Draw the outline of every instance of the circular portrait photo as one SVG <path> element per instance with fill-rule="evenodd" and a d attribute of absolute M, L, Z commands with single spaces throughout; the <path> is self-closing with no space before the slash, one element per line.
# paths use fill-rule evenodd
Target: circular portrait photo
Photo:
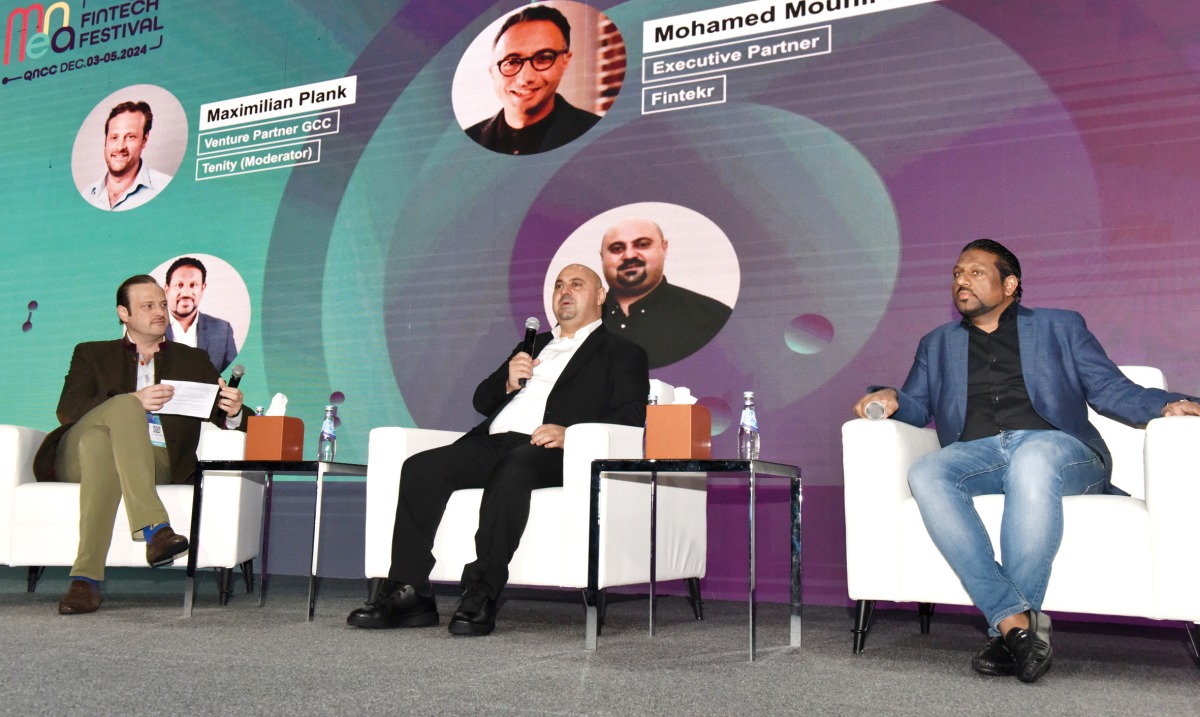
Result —
<path fill-rule="evenodd" d="M 74 144 L 71 166 L 76 187 L 88 204 L 105 211 L 124 211 L 144 205 L 165 189 L 180 167 L 188 142 L 188 126 L 185 112 L 177 99 L 165 89 L 152 85 L 134 85 L 116 91 L 99 102 L 82 122 Z"/>
<path fill-rule="evenodd" d="M 490 24 L 473 40 L 459 62 L 452 88 L 452 103 L 457 119 L 469 138 L 489 150 L 508 155 L 523 155 L 549 151 L 571 142 L 592 128 L 611 106 L 624 80 L 626 56 L 624 41 L 616 26 L 601 12 L 583 3 L 563 0 L 528 5 Z"/>
<path fill-rule="evenodd" d="M 206 254 L 194 253 L 173 258 L 162 263 L 150 273 L 164 287 L 170 316 L 167 339 L 202 349 L 208 353 L 215 368 L 221 373 L 232 365 L 248 334 L 251 318 L 249 293 L 239 273 L 229 264 L 220 258 Z"/>
<path fill-rule="evenodd" d="M 651 369 L 678 362 L 700 350 L 719 333 L 731 314 L 740 290 L 740 266 L 732 244 L 718 225 L 693 209 L 667 203 L 649 202 L 625 205 L 600 214 L 583 224 L 563 242 L 550 264 L 544 283 L 545 309 L 550 327 L 555 324 L 552 302 L 553 282 L 563 267 L 577 263 L 591 268 L 601 277 L 607 292 L 602 321 L 607 329 L 646 348 Z"/>

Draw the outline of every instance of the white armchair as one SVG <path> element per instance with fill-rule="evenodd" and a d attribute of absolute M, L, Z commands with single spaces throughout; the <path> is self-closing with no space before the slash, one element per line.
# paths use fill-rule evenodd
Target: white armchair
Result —
<path fill-rule="evenodd" d="M 1195 652 L 1200 635 L 1200 572 L 1194 568 L 1197 542 L 1194 522 L 1200 499 L 1196 446 L 1200 444 L 1200 416 L 1153 419 L 1144 429 L 1129 427 L 1088 411 L 1113 454 L 1113 483 L 1131 496 L 1097 495 L 1064 498 L 1064 535 L 1042 606 L 1048 610 L 1184 621 Z M 927 632 L 933 603 L 971 605 L 966 592 L 929 537 L 908 486 L 907 470 L 915 459 L 940 447 L 933 429 L 919 429 L 897 421 L 856 419 L 842 426 L 843 444 L 848 593 L 857 603 L 853 650 L 862 652 L 875 600 L 921 603 L 921 632 Z M 998 494 L 975 497 L 975 505 L 1000 556 L 998 537 L 1004 497 Z M 1122 371 L 1139 385 L 1165 388 L 1161 370 L 1145 367 L 1122 367 Z"/>
<path fill-rule="evenodd" d="M 570 426 L 565 435 L 564 486 L 533 491 L 529 520 L 519 547 L 509 566 L 511 585 L 583 589 L 587 588 L 591 460 L 602 458 L 639 458 L 642 454 L 642 428 L 593 423 Z M 365 571 L 368 578 L 386 578 L 390 567 L 390 554 L 402 463 L 414 453 L 454 442 L 462 433 L 395 427 L 372 429 L 369 441 L 365 550 Z M 649 582 L 650 493 L 647 475 L 606 475 L 600 491 L 600 529 L 599 588 Z M 703 477 L 659 479 L 658 499 L 656 580 L 685 579 L 697 618 L 701 618 L 699 579 L 706 574 L 706 482 Z M 435 566 L 430 580 L 459 582 L 464 565 L 476 559 L 474 542 L 482 489 L 455 491 L 447 506 L 434 543 Z"/>
<path fill-rule="evenodd" d="M 44 566 L 71 566 L 77 554 L 79 522 L 79 484 L 55 482 L 37 482 L 32 473 L 32 459 L 46 433 L 22 426 L 4 425 L 0 427 L 0 564 L 29 568 L 28 591 L 33 592 Z M 219 586 L 222 605 L 228 602 L 232 568 L 240 565 L 250 590 L 252 561 L 258 555 L 262 515 L 263 485 L 234 473 L 207 473 L 201 519 L 204 539 L 198 555 L 198 567 L 220 568 Z M 114 537 L 105 564 L 111 567 L 146 567 L 145 544 L 131 540 L 122 503 L 114 524 Z M 226 431 L 205 423 L 197 453 L 201 459 L 243 459 L 246 435 L 238 431 Z M 157 488 L 175 531 L 190 537 L 193 485 L 162 485 Z"/>

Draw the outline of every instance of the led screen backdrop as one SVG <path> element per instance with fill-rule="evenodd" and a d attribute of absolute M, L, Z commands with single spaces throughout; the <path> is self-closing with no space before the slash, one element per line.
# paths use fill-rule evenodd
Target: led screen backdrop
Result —
<path fill-rule="evenodd" d="M 732 453 L 741 391 L 757 392 L 765 458 L 801 465 L 805 488 L 806 596 L 811 600 L 844 600 L 839 429 L 867 384 L 901 382 L 921 334 L 952 317 L 948 272 L 963 243 L 987 235 L 1012 247 L 1025 266 L 1025 304 L 1080 309 L 1117 363 L 1158 365 L 1177 391 L 1200 391 L 1192 337 L 1199 328 L 1200 6 L 1166 0 L 825 0 L 552 2 L 571 22 L 571 54 L 557 93 L 591 118 L 585 128 L 542 152 L 515 155 L 489 148 L 484 129 L 514 88 L 496 76 L 492 40 L 517 2 L 414 0 L 409 2 L 4 0 L 0 149 L 5 203 L 0 291 L 5 318 L 0 421 L 49 429 L 73 344 L 120 335 L 112 293 L 132 273 L 164 275 L 173 258 L 196 256 L 208 270 L 198 311 L 226 323 L 250 405 L 284 392 L 314 439 L 323 404 L 340 402 L 339 458 L 364 462 L 369 428 L 393 424 L 465 430 L 477 420 L 468 400 L 475 384 L 506 357 L 530 315 L 549 325 L 545 287 L 563 264 L 580 261 L 601 271 L 605 231 L 628 219 L 655 221 L 669 243 L 663 270 L 670 284 L 709 298 L 717 319 L 652 348 L 654 377 L 692 389 L 713 412 L 715 452 Z M 710 498 L 710 588 L 735 594 L 745 575 L 742 488 L 719 484 Z M 147 102 L 155 118 L 140 156 L 148 187 L 122 201 L 104 182 L 107 162 L 131 161 L 130 149 L 109 149 L 104 126 L 111 109 L 123 102 Z M 761 518 L 765 592 L 778 598 L 786 591 L 786 507 L 781 490 Z"/>

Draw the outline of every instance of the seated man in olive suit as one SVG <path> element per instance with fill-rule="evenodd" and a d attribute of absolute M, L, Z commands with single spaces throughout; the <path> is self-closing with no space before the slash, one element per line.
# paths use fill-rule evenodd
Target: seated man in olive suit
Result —
<path fill-rule="evenodd" d="M 56 411 L 62 425 L 47 435 L 36 456 L 34 470 L 38 479 L 80 483 L 80 535 L 77 557 L 70 574 L 73 579 L 57 610 L 63 615 L 96 612 L 101 602 L 100 588 L 119 503 L 123 497 L 132 539 L 146 541 L 147 562 L 152 568 L 170 564 L 189 549 L 187 538 L 174 532 L 155 487 L 158 483 L 186 483 L 194 472 L 201 419 L 180 415 L 157 415 L 175 391 L 163 381 L 174 380 L 218 384 L 220 388 L 208 421 L 229 429 L 243 428 L 243 393 L 226 386 L 204 351 L 165 340 L 168 315 L 166 295 L 153 276 L 140 275 L 129 278 L 117 289 L 117 314 L 125 329 L 125 338 L 77 344 Z"/>
<path fill-rule="evenodd" d="M 597 273 L 580 265 L 569 265 L 558 274 L 553 291 L 553 309 L 558 325 L 550 332 L 536 335 L 531 356 L 518 345 L 503 364 L 476 388 L 473 405 L 486 419 L 451 445 L 419 453 L 407 459 L 402 468 L 389 576 L 372 602 L 348 615 L 348 625 L 369 628 L 419 627 L 437 625 L 439 618 L 429 578 L 435 561 L 432 550 L 439 523 L 453 490 L 483 487 L 479 527 L 475 537 L 477 559 L 463 568 L 464 592 L 448 628 L 453 635 L 486 635 L 494 630 L 498 596 L 508 580 L 508 564 L 517 549 L 527 522 L 532 489 L 562 485 L 565 428 L 578 423 L 597 422 L 644 426 L 646 399 L 649 389 L 647 356 L 643 348 L 605 330 L 600 319 L 605 293 Z"/>

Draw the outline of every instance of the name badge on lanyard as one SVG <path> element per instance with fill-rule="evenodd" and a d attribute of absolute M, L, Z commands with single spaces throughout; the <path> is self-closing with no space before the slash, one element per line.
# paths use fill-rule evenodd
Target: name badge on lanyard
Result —
<path fill-rule="evenodd" d="M 165 439 L 160 417 L 156 414 L 147 412 L 147 416 L 150 442 L 152 446 L 166 448 Z"/>

